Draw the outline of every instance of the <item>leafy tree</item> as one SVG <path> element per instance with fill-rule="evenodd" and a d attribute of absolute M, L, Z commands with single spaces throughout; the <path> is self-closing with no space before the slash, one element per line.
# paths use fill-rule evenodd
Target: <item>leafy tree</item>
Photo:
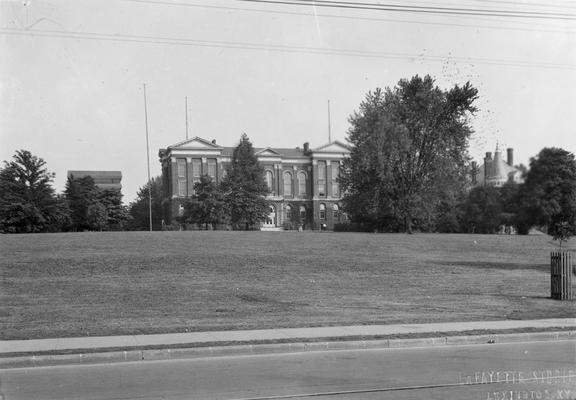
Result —
<path fill-rule="evenodd" d="M 152 230 L 161 230 L 162 228 L 163 205 L 162 188 L 163 184 L 161 176 L 158 176 L 151 179 L 150 183 L 147 183 L 138 190 L 136 200 L 129 205 L 129 213 L 130 219 L 127 224 L 129 230 L 148 230 L 150 225 L 149 210 L 149 191 L 151 187 L 152 209 Z"/>
<path fill-rule="evenodd" d="M 194 195 L 184 203 L 184 213 L 181 219 L 183 222 L 196 224 L 203 227 L 207 230 L 211 227 L 214 228 L 218 225 L 224 224 L 226 220 L 225 205 L 223 196 L 217 185 L 213 182 L 211 177 L 207 175 L 202 175 L 199 182 L 194 184 Z"/>
<path fill-rule="evenodd" d="M 246 134 L 243 134 L 240 141 L 239 145 L 234 149 L 231 162 L 227 170 L 227 173 L 222 182 L 222 188 L 227 210 L 233 229 L 240 230 L 244 230 L 259 229 L 261 222 L 265 221 L 269 211 L 267 202 L 265 198 L 269 190 L 264 179 L 264 171 L 262 167 L 255 156 L 253 147 Z"/>
<path fill-rule="evenodd" d="M 576 161 L 573 154 L 560 148 L 543 148 L 536 158 L 532 158 L 530 162 L 530 168 L 520 191 L 521 207 L 519 220 L 527 227 L 538 226 L 546 227 L 548 233 L 556 239 L 565 239 L 576 234 Z"/>
<path fill-rule="evenodd" d="M 91 230 L 102 231 L 108 229 L 108 213 L 106 208 L 101 202 L 95 201 L 88 206 L 87 210 L 86 221 L 88 225 Z"/>
<path fill-rule="evenodd" d="M 99 190 L 97 198 L 98 202 L 104 206 L 106 217 L 106 225 L 104 229 L 109 230 L 121 230 L 129 218 L 128 210 L 122 203 L 122 195 L 119 190 L 109 189 Z"/>
<path fill-rule="evenodd" d="M 12 161 L 4 163 L 4 167 L 0 171 L 0 231 L 17 233 L 38 232 L 43 232 L 56 229 L 56 222 L 66 219 L 66 209 L 61 207 L 55 195 L 51 184 L 55 175 L 47 171 L 45 161 L 41 158 L 34 156 L 27 150 L 20 150 L 15 153 Z"/>
<path fill-rule="evenodd" d="M 96 186 L 92 177 L 88 176 L 77 178 L 69 175 L 65 189 L 65 193 L 70 211 L 70 215 L 72 223 L 70 228 L 74 231 L 81 231 L 94 229 L 89 220 L 88 213 L 89 209 L 94 203 L 98 202 L 98 189 Z"/>
<path fill-rule="evenodd" d="M 430 75 L 423 78 L 416 76 L 409 80 L 401 80 L 395 88 L 370 92 L 358 111 L 350 117 L 351 128 L 348 133 L 348 140 L 352 145 L 351 157 L 345 161 L 341 182 L 345 189 L 344 208 L 354 222 L 370 224 L 380 230 L 402 230 L 411 234 L 414 221 L 420 218 L 430 219 L 419 214 L 422 209 L 434 212 L 434 207 L 439 203 L 442 191 L 461 191 L 468 172 L 468 141 L 472 131 L 468 123 L 468 116 L 477 110 L 473 105 L 478 91 L 468 83 L 461 87 L 456 86 L 448 91 L 438 89 Z"/>
<path fill-rule="evenodd" d="M 471 190 L 464 206 L 464 222 L 466 229 L 469 233 L 478 233 L 491 234 L 497 232 L 501 223 L 501 217 L 502 209 L 500 201 L 500 196 L 498 188 L 491 186 L 477 186 Z"/>

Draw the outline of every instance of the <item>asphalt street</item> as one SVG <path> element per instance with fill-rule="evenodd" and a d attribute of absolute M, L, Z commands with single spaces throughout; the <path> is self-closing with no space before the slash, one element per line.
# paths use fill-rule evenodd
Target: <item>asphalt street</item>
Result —
<path fill-rule="evenodd" d="M 183 360 L 155 361 L 109 364 L 12 369 L 0 370 L 0 399 L 7 400 L 29 399 L 137 399 L 141 400 L 172 399 L 376 399 L 434 399 L 523 400 L 576 399 L 576 341 L 563 341 L 502 344 L 492 344 L 419 348 L 336 351 L 207 358 Z"/>

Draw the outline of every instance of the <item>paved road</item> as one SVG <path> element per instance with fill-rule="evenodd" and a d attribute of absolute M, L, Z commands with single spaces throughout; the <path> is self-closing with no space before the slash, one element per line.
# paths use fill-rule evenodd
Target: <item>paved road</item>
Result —
<path fill-rule="evenodd" d="M 98 365 L 54 367 L 0 370 L 0 391 L 6 400 L 27 399 L 136 399 L 145 400 L 168 399 L 254 399 L 268 398 L 321 399 L 434 399 L 523 400 L 576 399 L 576 341 L 532 342 L 531 343 L 351 351 L 312 352 L 307 353 L 230 357 Z"/>

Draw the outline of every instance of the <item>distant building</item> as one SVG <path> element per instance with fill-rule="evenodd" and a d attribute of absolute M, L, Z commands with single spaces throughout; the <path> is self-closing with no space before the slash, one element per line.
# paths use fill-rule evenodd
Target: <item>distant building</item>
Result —
<path fill-rule="evenodd" d="M 476 162 L 472 162 L 472 182 L 474 186 L 479 185 L 486 185 L 499 187 L 510 181 L 520 183 L 523 181 L 522 177 L 522 173 L 513 163 L 513 148 L 507 148 L 507 157 L 504 161 L 497 145 L 493 158 L 491 152 L 486 152 L 483 165 L 478 166 Z"/>
<path fill-rule="evenodd" d="M 89 176 L 94 180 L 95 186 L 99 188 L 104 190 L 109 189 L 121 191 L 122 186 L 121 183 L 122 175 L 121 171 L 68 171 L 67 176 L 77 179 L 83 178 Z"/>
<path fill-rule="evenodd" d="M 281 228 L 294 220 L 293 215 L 297 212 L 302 226 L 293 228 L 333 230 L 334 224 L 346 220 L 341 211 L 341 193 L 337 180 L 342 160 L 349 155 L 350 149 L 345 144 L 335 141 L 311 150 L 306 142 L 302 148 L 255 148 L 255 153 L 264 170 L 264 177 L 271 192 L 267 198 L 270 203 L 270 213 L 263 227 L 268 229 Z M 193 187 L 202 175 L 208 175 L 218 184 L 224 177 L 235 147 L 223 147 L 211 141 L 196 137 L 159 150 L 164 188 L 164 196 L 167 200 L 164 215 L 165 223 L 172 223 L 175 217 L 182 214 L 184 200 L 193 194 Z"/>

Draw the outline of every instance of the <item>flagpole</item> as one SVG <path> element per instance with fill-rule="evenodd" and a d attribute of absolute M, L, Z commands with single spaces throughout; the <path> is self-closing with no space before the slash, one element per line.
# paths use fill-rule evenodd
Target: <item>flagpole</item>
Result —
<path fill-rule="evenodd" d="M 145 125 L 146 133 L 146 139 L 147 161 L 148 184 L 149 204 L 149 229 L 152 233 L 152 195 L 151 197 L 152 187 L 150 175 L 150 169 L 149 146 L 149 139 L 148 120 L 147 109 L 146 90 L 146 86 L 144 82 L 143 86 L 144 98 Z"/>
<path fill-rule="evenodd" d="M 185 98 L 185 109 L 186 127 L 186 140 L 188 140 L 188 110 L 187 99 L 187 95 Z"/>
<path fill-rule="evenodd" d="M 330 107 L 330 100 L 328 100 L 328 129 L 329 143 L 331 143 L 331 124 Z"/>

